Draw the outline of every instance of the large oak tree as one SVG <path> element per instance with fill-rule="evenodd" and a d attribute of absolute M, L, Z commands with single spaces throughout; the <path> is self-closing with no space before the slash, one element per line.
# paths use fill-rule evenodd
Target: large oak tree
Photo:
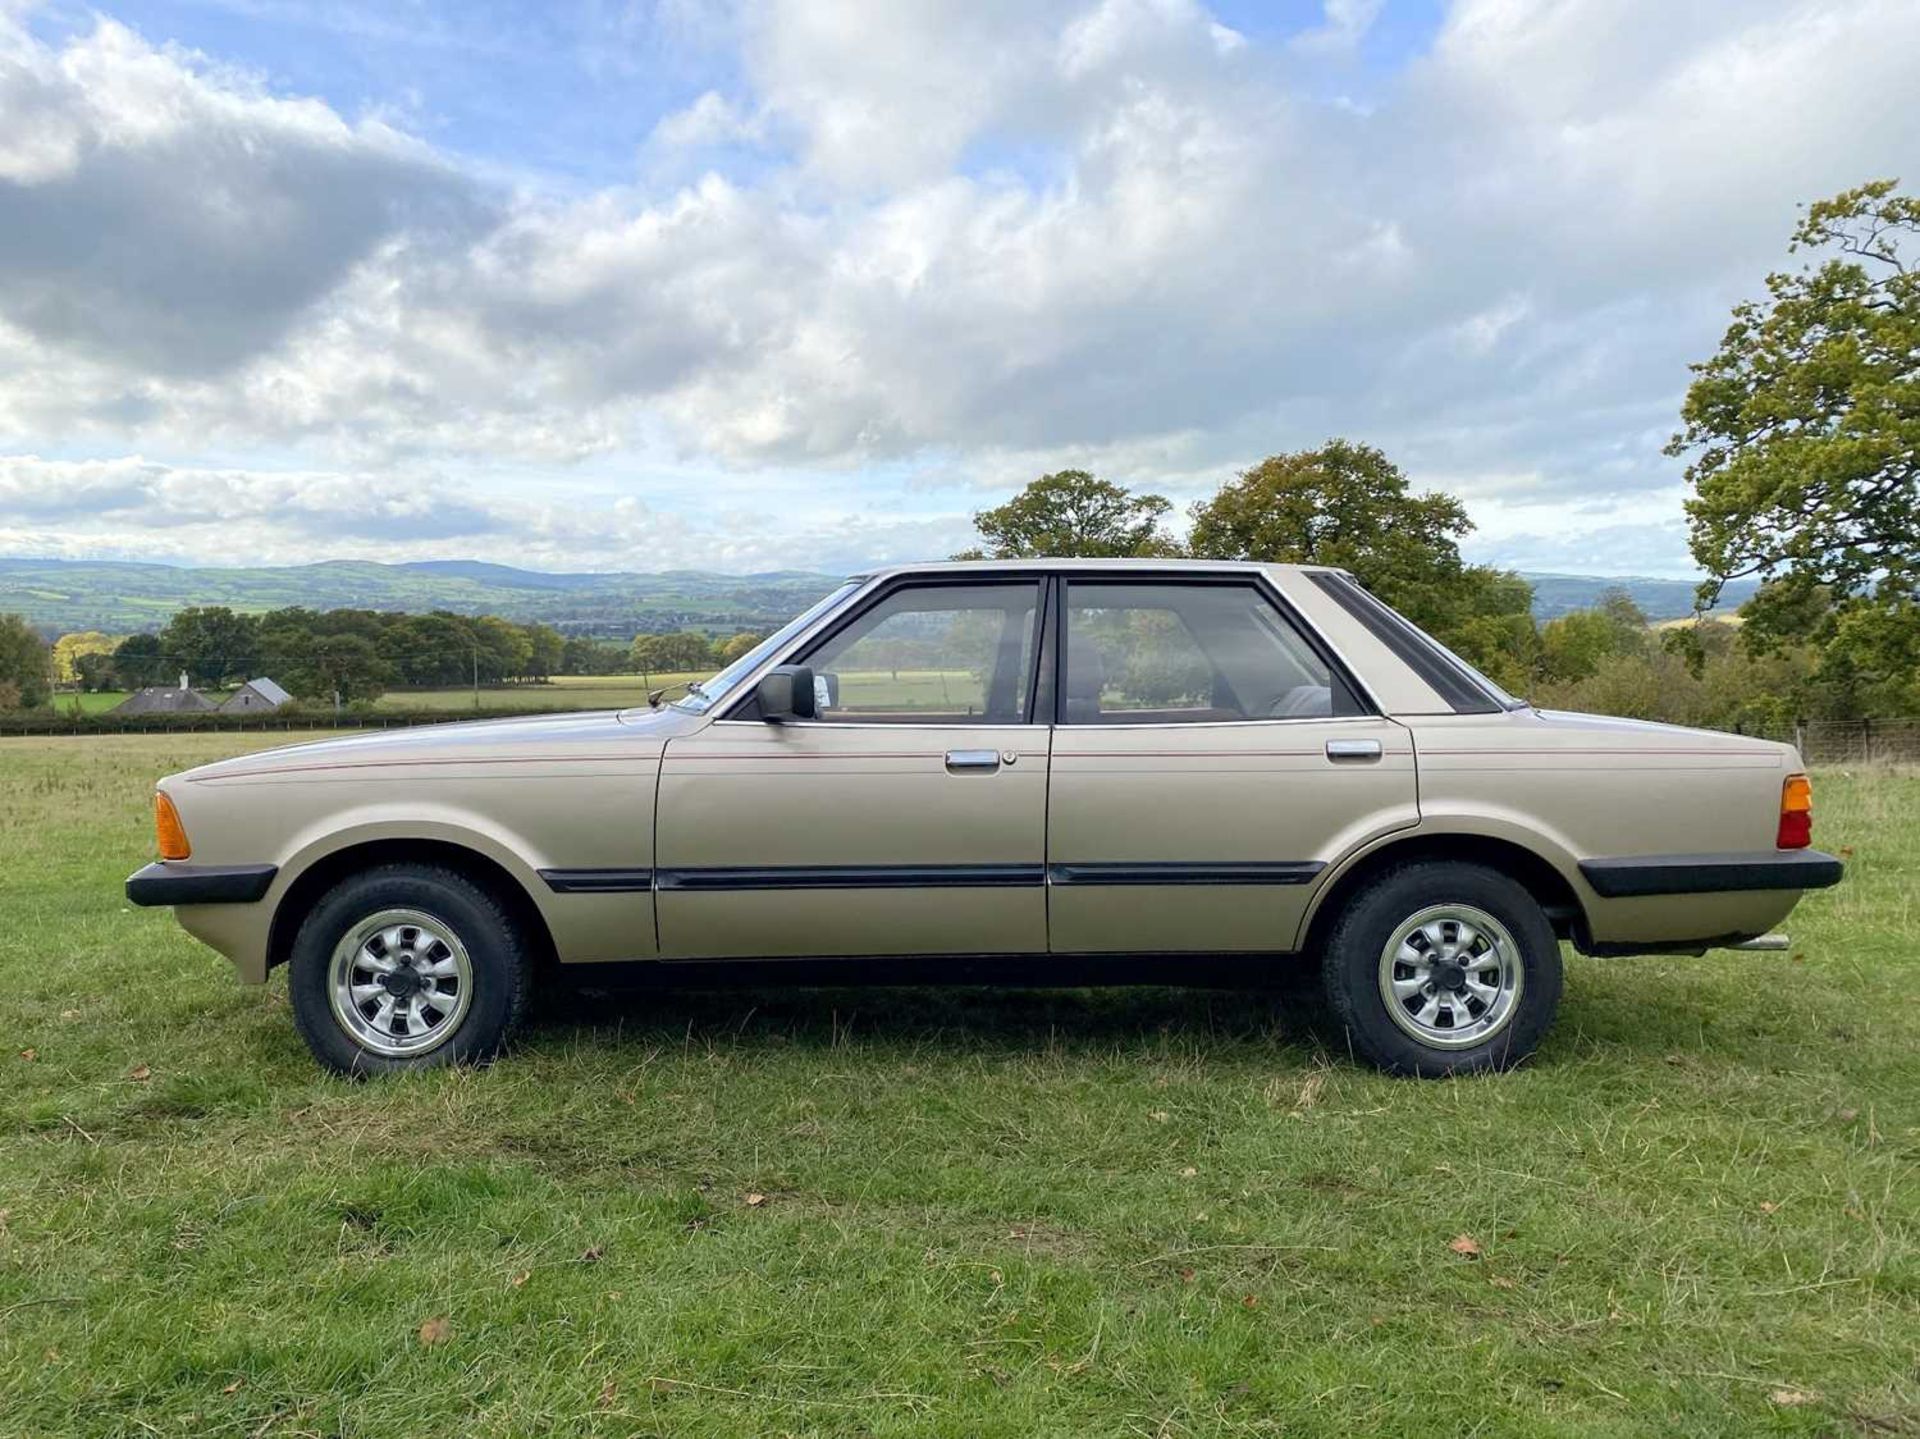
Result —
<path fill-rule="evenodd" d="M 984 549 L 965 553 L 961 558 L 1089 557 L 1094 558 L 1159 557 L 1180 553 L 1178 545 L 1161 529 L 1161 521 L 1173 506 L 1161 495 L 1138 495 L 1083 470 L 1065 470 L 1039 477 L 1005 504 L 976 514 L 973 519 L 986 544 Z"/>
<path fill-rule="evenodd" d="M 1195 505 L 1188 547 L 1197 557 L 1334 566 L 1348 570 L 1369 590 L 1509 685 L 1523 684 L 1534 641 L 1530 586 L 1516 575 L 1464 563 L 1458 543 L 1473 527 L 1461 503 L 1450 495 L 1414 492 L 1402 472 L 1379 448 L 1335 438 L 1318 448 L 1271 456 L 1227 482 L 1213 498 Z"/>
<path fill-rule="evenodd" d="M 38 634 L 18 614 L 0 614 L 0 709 L 33 708 L 46 703 L 49 690 L 49 649 Z"/>
<path fill-rule="evenodd" d="M 1762 648 L 1797 639 L 1813 640 L 1825 650 L 1823 668 L 1866 691 L 1898 690 L 1920 703 L 1920 612 L 1915 611 L 1920 569 L 1920 200 L 1896 192 L 1896 181 L 1882 179 L 1809 206 L 1789 249 L 1813 253 L 1801 269 L 1769 275 L 1766 300 L 1738 305 L 1716 355 L 1697 366 L 1669 453 L 1688 458 L 1690 539 L 1694 556 L 1709 575 L 1700 596 L 1710 604 L 1727 580 L 1756 575 L 1763 587 L 1744 610 L 1748 641 Z"/>

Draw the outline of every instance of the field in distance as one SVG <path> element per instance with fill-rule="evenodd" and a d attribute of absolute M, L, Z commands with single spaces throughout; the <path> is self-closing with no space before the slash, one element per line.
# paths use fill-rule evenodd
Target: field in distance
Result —
<path fill-rule="evenodd" d="M 679 694 L 687 682 L 706 678 L 703 672 L 652 675 L 558 676 L 544 683 L 437 689 L 394 689 L 383 694 L 373 707 L 376 713 L 430 712 L 509 713 L 551 709 L 556 711 L 628 708 L 646 704 L 649 690 L 667 689 L 669 699 Z M 903 671 L 849 682 L 842 693 L 849 704 L 890 703 L 912 708 L 965 707 L 970 700 L 978 703 L 978 682 L 955 671 Z M 106 714 L 126 698 L 125 691 L 84 694 L 62 693 L 55 698 L 56 712 L 68 712 L 77 702 L 83 714 Z M 220 692 L 208 692 L 209 698 L 220 699 Z"/>
<path fill-rule="evenodd" d="M 545 683 L 481 686 L 477 692 L 472 688 L 422 689 L 397 689 L 388 691 L 374 704 L 378 712 L 475 710 L 522 711 L 532 709 L 560 710 L 620 708 L 646 704 L 648 691 L 705 677 L 700 673 L 656 675 L 558 676 Z M 84 714 L 106 714 L 128 697 L 124 690 L 82 694 L 62 693 L 55 697 L 54 709 L 63 713 L 77 703 Z M 224 692 L 207 691 L 209 699 L 220 700 Z"/>

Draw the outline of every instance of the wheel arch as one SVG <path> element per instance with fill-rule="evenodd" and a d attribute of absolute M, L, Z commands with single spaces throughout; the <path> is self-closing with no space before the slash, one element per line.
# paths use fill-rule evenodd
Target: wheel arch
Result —
<path fill-rule="evenodd" d="M 1323 886 L 1310 907 L 1301 932 L 1302 950 L 1317 954 L 1323 947 L 1327 931 L 1350 898 L 1382 871 L 1419 860 L 1441 860 L 1479 864 L 1506 875 L 1523 885 L 1540 905 L 1558 937 L 1584 946 L 1588 935 L 1587 916 L 1577 891 L 1558 867 L 1537 851 L 1513 839 L 1467 831 L 1420 831 L 1396 835 L 1353 857 Z"/>
<path fill-rule="evenodd" d="M 419 838 L 374 838 L 353 843 L 321 855 L 293 880 L 276 905 L 270 924 L 265 958 L 267 971 L 288 961 L 299 928 L 320 898 L 344 878 L 384 864 L 435 865 L 459 873 L 497 896 L 521 928 L 534 949 L 535 963 L 543 968 L 555 961 L 555 945 L 547 920 L 522 880 L 497 860 L 475 848 L 447 839 Z"/>

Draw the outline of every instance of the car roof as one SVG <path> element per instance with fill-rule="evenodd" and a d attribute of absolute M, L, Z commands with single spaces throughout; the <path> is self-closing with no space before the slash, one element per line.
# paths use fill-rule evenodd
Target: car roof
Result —
<path fill-rule="evenodd" d="M 1035 558 L 925 562 L 876 567 L 848 578 L 863 581 L 906 575 L 1029 573 L 1036 571 L 1114 571 L 1223 573 L 1302 572 L 1342 572 L 1335 567 L 1318 565 L 1269 564 L 1260 562 L 1174 558 Z"/>

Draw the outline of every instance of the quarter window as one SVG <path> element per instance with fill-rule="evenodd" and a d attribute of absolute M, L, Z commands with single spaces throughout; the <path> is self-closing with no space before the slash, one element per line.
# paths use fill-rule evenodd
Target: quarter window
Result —
<path fill-rule="evenodd" d="M 818 646 L 804 659 L 815 671 L 820 720 L 827 722 L 898 723 L 1026 723 L 1032 701 L 1039 584 L 1021 582 L 986 585 L 928 585 L 897 588 Z"/>
<path fill-rule="evenodd" d="M 1300 633 L 1257 587 L 1250 584 L 1147 584 L 1071 580 L 1065 609 L 1066 643 L 1061 719 L 1064 724 L 1192 723 L 1330 717 L 1358 709 L 1337 676 Z"/>

